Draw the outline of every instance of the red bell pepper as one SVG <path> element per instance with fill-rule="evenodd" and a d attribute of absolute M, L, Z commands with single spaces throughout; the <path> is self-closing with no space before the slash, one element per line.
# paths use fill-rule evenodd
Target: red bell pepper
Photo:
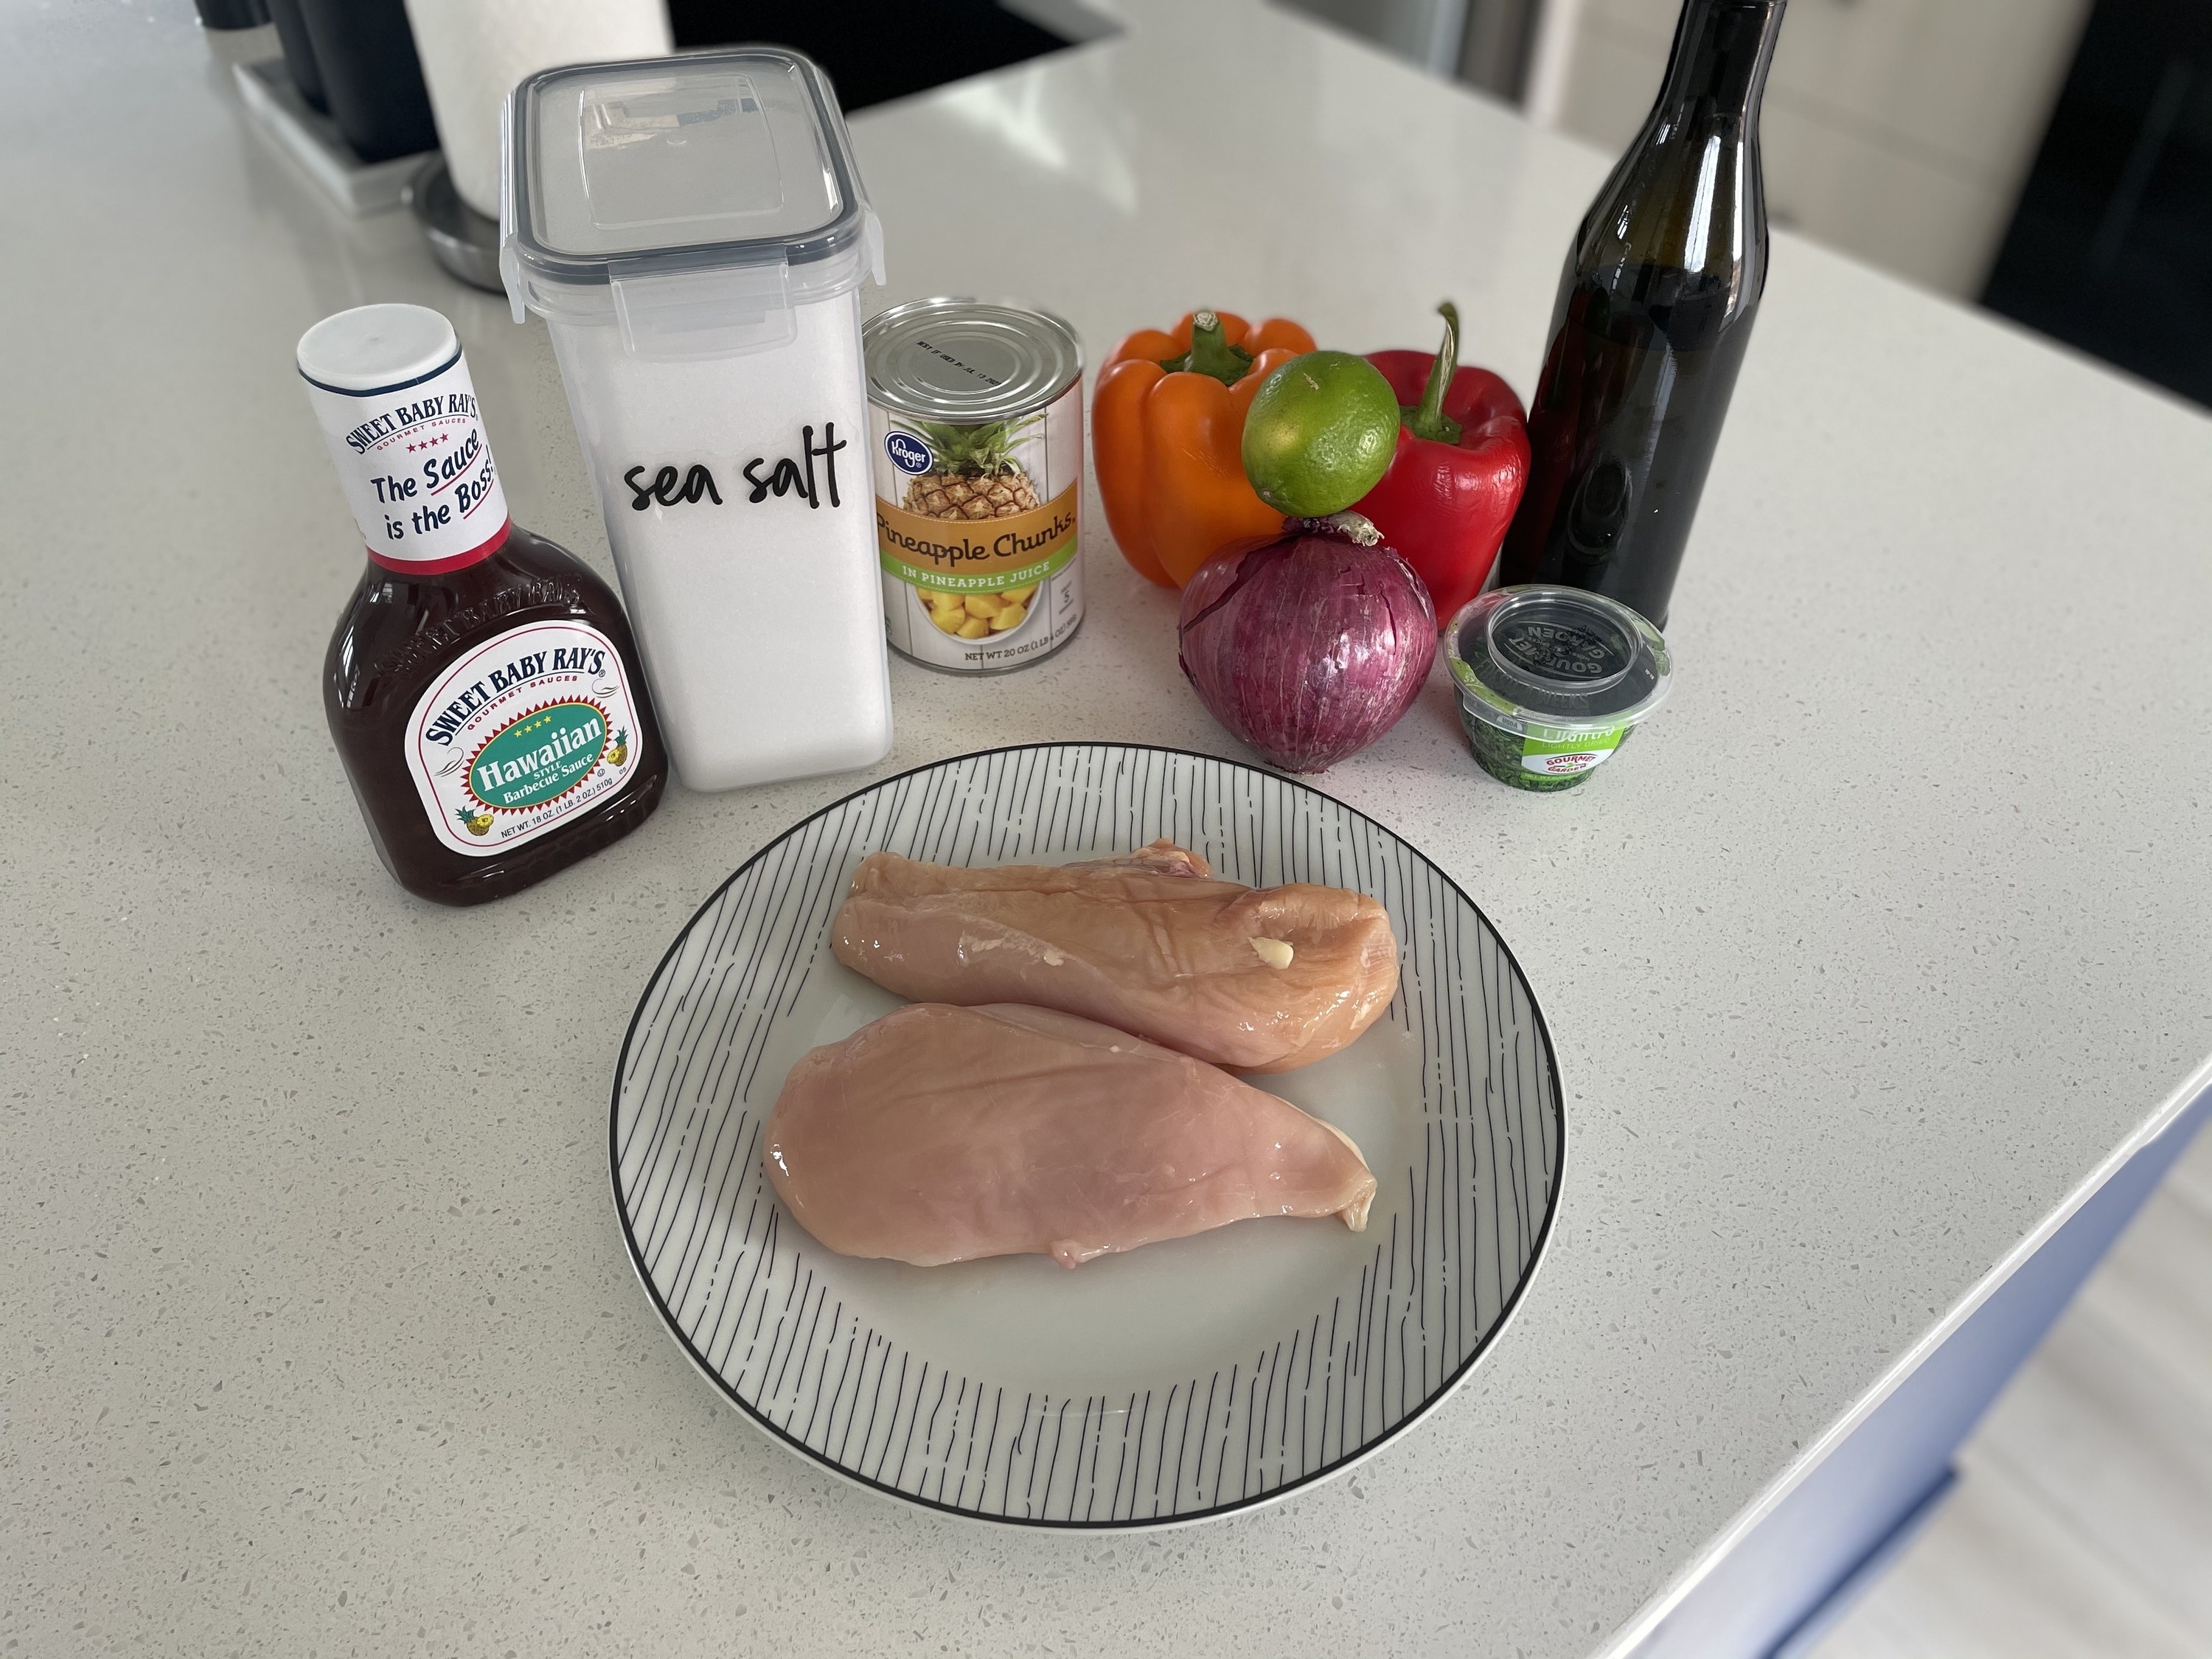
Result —
<path fill-rule="evenodd" d="M 1532 457 L 1523 405 L 1503 378 L 1481 368 L 1456 368 L 1458 320 L 1455 307 L 1448 301 L 1439 307 L 1446 325 L 1442 347 L 1433 358 L 1415 350 L 1387 350 L 1367 354 L 1400 399 L 1402 418 L 1395 455 L 1382 480 L 1352 509 L 1372 521 L 1386 542 L 1410 563 L 1429 590 L 1440 628 L 1478 593 L 1486 579 L 1528 482 Z"/>

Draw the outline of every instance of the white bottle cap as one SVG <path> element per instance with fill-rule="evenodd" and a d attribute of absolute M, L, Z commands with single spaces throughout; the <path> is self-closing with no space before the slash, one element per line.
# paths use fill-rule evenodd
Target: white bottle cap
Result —
<path fill-rule="evenodd" d="M 311 382 L 333 391 L 357 393 L 395 389 L 441 369 L 460 354 L 457 336 L 448 319 L 434 309 L 412 304 L 388 303 L 359 307 L 329 316 L 307 331 L 297 343 L 296 360 L 300 373 Z"/>
<path fill-rule="evenodd" d="M 413 574 L 434 574 L 465 568 L 496 550 L 509 531 L 507 507 L 475 399 L 468 368 L 451 322 L 434 309 L 406 304 L 380 304 L 338 313 L 311 327 L 298 342 L 295 359 L 370 557 L 383 567 Z"/>

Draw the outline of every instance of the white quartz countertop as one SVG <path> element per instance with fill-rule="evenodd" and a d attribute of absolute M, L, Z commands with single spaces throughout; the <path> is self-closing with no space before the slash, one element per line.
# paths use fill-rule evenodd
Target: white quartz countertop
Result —
<path fill-rule="evenodd" d="M 605 1146 L 610 1072 L 635 995 L 694 906 L 765 840 L 861 779 L 670 799 L 638 835 L 521 897 L 465 913 L 407 899 L 376 865 L 324 727 L 317 674 L 362 553 L 290 363 L 296 335 L 326 312 L 377 299 L 437 305 L 461 331 L 516 517 L 605 565 L 605 548 L 544 332 L 438 273 L 404 216 L 346 221 L 252 130 L 183 0 L 13 6 L 0 19 L 0 132 L 10 236 L 0 371 L 0 1642 L 26 1654 L 1587 1653 L 1605 1644 L 1832 1434 L 2164 1111 L 2212 1053 L 2212 674 L 2207 674 L 2212 421 L 2001 325 L 1779 234 L 1764 307 L 1673 609 L 1678 690 L 1637 744 L 1580 791 L 1523 797 L 1474 771 L 1439 681 L 1388 739 L 1322 781 L 1442 863 L 1491 915 L 1525 968 L 1556 1041 L 1572 1142 L 1550 1253 L 1517 1319 L 1462 1391 L 1350 1475 L 1222 1523 L 1125 1537 L 993 1530 L 860 1492 L 769 1442 L 692 1372 L 633 1279 L 610 1206 Z M 856 146 L 887 234 L 892 301 L 939 292 L 1028 295 L 1073 319 L 1096 361 L 1126 330 L 1204 304 L 1299 317 L 1332 345 L 1429 345 L 1446 295 L 1467 319 L 1467 354 L 1530 391 L 1563 252 L 1606 159 L 1291 17 L 1246 3 L 1121 0 L 1121 36 L 859 117 Z M 1176 671 L 1171 599 L 1127 573 L 1092 513 L 1087 629 L 1051 663 L 987 684 L 894 666 L 898 769 L 1011 741 L 1133 738 L 1236 755 Z"/>

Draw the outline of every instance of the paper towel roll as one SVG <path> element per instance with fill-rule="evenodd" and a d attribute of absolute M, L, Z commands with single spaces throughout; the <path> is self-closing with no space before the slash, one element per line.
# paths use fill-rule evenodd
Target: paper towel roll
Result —
<path fill-rule="evenodd" d="M 501 102 L 515 83 L 532 74 L 565 64 L 665 56 L 673 50 L 665 0 L 405 0 L 442 148 L 456 188 L 465 203 L 489 218 L 499 216 L 499 126 Z"/>

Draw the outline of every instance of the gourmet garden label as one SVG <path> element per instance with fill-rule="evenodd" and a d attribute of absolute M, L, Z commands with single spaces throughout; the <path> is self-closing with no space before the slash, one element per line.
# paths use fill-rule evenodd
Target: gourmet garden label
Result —
<path fill-rule="evenodd" d="M 1040 659 L 1073 639 L 1084 615 L 1079 530 L 1084 459 L 1079 347 L 1064 324 L 1042 313 L 962 301 L 928 301 L 896 308 L 869 321 L 864 336 L 871 396 L 870 457 L 887 637 L 893 648 L 925 665 L 955 672 L 999 672 Z"/>
<path fill-rule="evenodd" d="M 465 356 L 456 343 L 450 359 L 426 373 L 374 391 L 356 391 L 327 385 L 301 372 L 346 497 L 374 561 L 395 570 L 428 575 L 459 569 L 487 556 L 504 540 L 509 525 L 505 499 L 480 417 Z"/>
<path fill-rule="evenodd" d="M 455 660 L 418 700 L 405 733 L 405 763 L 440 842 L 461 854 L 488 856 L 535 839 L 620 788 L 643 757 L 644 733 L 634 714 L 633 692 L 620 655 L 607 636 L 586 625 L 567 622 L 530 624 L 500 635 Z"/>

